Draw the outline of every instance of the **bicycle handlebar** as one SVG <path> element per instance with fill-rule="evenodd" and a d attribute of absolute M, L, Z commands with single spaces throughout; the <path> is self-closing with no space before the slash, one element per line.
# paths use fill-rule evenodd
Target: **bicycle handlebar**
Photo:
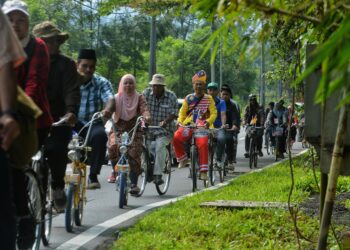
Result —
<path fill-rule="evenodd" d="M 67 119 L 68 118 L 64 117 L 59 120 L 59 121 L 52 123 L 52 127 L 68 126 L 72 126 L 71 125 L 67 123 Z"/>

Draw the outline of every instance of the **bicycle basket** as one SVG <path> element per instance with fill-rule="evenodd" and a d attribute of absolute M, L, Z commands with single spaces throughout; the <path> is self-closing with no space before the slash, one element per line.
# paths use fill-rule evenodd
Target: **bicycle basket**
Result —
<path fill-rule="evenodd" d="M 282 136 L 283 134 L 283 128 L 278 126 L 279 127 L 276 127 L 272 133 L 273 136 Z"/>
<path fill-rule="evenodd" d="M 248 126 L 246 129 L 246 133 L 248 137 L 251 137 L 256 134 L 256 128 L 253 126 Z"/>

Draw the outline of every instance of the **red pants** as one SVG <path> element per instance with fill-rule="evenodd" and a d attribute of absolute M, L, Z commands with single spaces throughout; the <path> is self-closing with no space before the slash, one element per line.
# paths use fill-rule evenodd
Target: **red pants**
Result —
<path fill-rule="evenodd" d="M 185 146 L 189 141 L 192 137 L 193 132 L 190 128 L 179 127 L 177 131 L 175 132 L 174 137 L 172 142 L 177 160 L 179 162 L 188 158 L 185 150 Z M 200 172 L 207 172 L 208 170 L 208 135 L 206 134 L 200 133 L 202 134 L 195 135 L 195 143 L 197 147 L 199 155 L 199 164 Z"/>

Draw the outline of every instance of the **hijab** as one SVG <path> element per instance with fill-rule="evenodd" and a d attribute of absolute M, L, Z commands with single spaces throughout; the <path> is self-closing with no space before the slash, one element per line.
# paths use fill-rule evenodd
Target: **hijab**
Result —
<path fill-rule="evenodd" d="M 116 123 L 121 119 L 127 121 L 128 121 L 135 117 L 137 113 L 139 95 L 136 90 L 136 81 L 135 77 L 131 74 L 126 74 L 121 78 L 118 89 L 118 93 L 115 95 L 116 109 L 114 115 L 114 120 Z M 124 91 L 124 82 L 127 80 L 132 80 L 132 81 L 134 85 L 134 90 L 133 92 L 129 94 Z"/>

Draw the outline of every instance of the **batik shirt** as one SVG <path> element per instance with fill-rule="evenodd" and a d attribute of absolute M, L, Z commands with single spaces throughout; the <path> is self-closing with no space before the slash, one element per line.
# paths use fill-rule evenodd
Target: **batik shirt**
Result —
<path fill-rule="evenodd" d="M 159 126 L 160 122 L 165 120 L 169 115 L 176 115 L 178 110 L 177 107 L 177 98 L 175 94 L 169 90 L 165 89 L 164 94 L 158 99 L 154 94 L 152 88 L 148 88 L 144 90 L 143 94 L 146 98 L 147 104 L 151 114 L 152 121 L 152 125 Z M 166 131 L 162 130 L 152 131 L 152 134 L 157 137 L 172 135 L 175 129 L 175 123 L 171 122 L 165 126 Z"/>
<path fill-rule="evenodd" d="M 114 97 L 112 86 L 110 82 L 105 78 L 101 76 L 94 74 L 92 79 L 86 84 L 82 84 L 80 87 L 81 100 L 80 105 L 78 116 L 79 121 L 86 123 L 90 121 L 94 113 L 101 111 L 104 105 L 109 99 L 113 99 Z"/>
<path fill-rule="evenodd" d="M 197 105 L 195 104 L 198 102 L 199 98 L 194 95 L 196 94 L 191 94 L 186 96 L 179 112 L 178 122 L 182 124 L 187 125 L 191 123 L 197 123 L 197 118 L 201 120 L 205 120 L 209 123 L 210 127 L 213 127 L 213 124 L 217 116 L 217 110 L 215 106 L 215 102 L 210 95 L 205 94 Z"/>

